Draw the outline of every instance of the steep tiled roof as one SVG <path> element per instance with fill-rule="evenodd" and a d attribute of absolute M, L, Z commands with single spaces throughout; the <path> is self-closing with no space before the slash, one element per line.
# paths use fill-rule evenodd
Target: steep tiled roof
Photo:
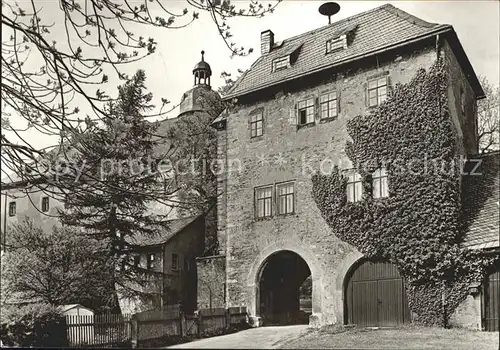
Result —
<path fill-rule="evenodd" d="M 240 78 L 224 98 L 227 99 L 232 98 L 273 85 L 287 81 L 349 61 L 400 44 L 444 30 L 452 30 L 451 25 L 428 23 L 390 5 L 390 3 L 339 21 L 317 29 L 285 40 L 274 47 L 271 52 L 258 58 L 251 67 Z M 331 39 L 353 29 L 353 37 L 346 49 L 326 54 L 326 41 Z M 272 72 L 272 64 L 273 60 L 288 54 L 294 49 L 302 45 L 296 62 L 286 69 Z"/>
<path fill-rule="evenodd" d="M 153 236 L 147 235 L 136 235 L 129 239 L 129 243 L 137 245 L 146 246 L 159 245 L 165 243 L 177 234 L 181 232 L 185 228 L 201 216 L 191 216 L 188 217 L 170 220 L 168 224 L 168 230 L 162 234 Z"/>
<path fill-rule="evenodd" d="M 465 175 L 463 179 L 463 212 L 465 217 L 467 228 L 464 244 L 464 246 L 474 249 L 478 249 L 499 247 L 500 213 L 500 192 L 499 188 L 500 168 L 500 153 L 499 151 L 481 156 L 482 161 L 480 168 L 475 171 L 481 174 L 476 176 L 469 175 Z"/>

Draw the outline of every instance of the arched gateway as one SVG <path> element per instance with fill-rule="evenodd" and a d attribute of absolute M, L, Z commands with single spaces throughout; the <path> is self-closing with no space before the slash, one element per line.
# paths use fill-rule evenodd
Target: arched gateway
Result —
<path fill-rule="evenodd" d="M 289 241 L 285 243 L 270 245 L 261 251 L 252 264 L 247 279 L 249 295 L 248 302 L 249 313 L 259 325 L 306 323 L 314 325 L 319 324 L 321 317 L 321 286 L 322 275 L 314 256 L 297 242 Z M 299 289 L 306 279 L 311 283 L 308 300 L 301 300 L 308 305 L 302 305 L 301 312 Z"/>
<path fill-rule="evenodd" d="M 308 323 L 310 313 L 309 308 L 301 310 L 301 286 L 306 284 L 311 272 L 306 262 L 297 254 L 291 251 L 285 250 L 273 254 L 266 259 L 258 272 L 256 284 L 258 289 L 256 293 L 257 302 L 256 300 L 257 311 L 262 320 L 264 325 L 282 325 L 302 323 Z M 311 301 L 311 291 L 306 287 L 303 301 Z"/>

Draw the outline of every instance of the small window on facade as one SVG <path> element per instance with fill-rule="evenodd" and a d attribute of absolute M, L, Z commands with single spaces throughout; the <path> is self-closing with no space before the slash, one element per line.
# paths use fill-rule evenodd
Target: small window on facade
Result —
<path fill-rule="evenodd" d="M 387 174 L 385 168 L 379 168 L 372 174 L 373 196 L 373 198 L 379 198 L 388 197 L 389 194 L 388 189 L 388 185 Z"/>
<path fill-rule="evenodd" d="M 179 261 L 178 254 L 174 253 L 172 253 L 172 270 L 178 270 L 179 268 Z"/>
<path fill-rule="evenodd" d="M 368 84 L 368 90 L 369 106 L 371 107 L 380 105 L 382 102 L 386 100 L 387 96 L 387 77 L 382 77 L 377 79 L 369 81 Z"/>
<path fill-rule="evenodd" d="M 277 186 L 277 208 L 278 214 L 287 214 L 294 213 L 294 184 L 292 181 L 291 183 L 279 184 Z"/>
<path fill-rule="evenodd" d="M 321 119 L 332 118 L 337 116 L 337 93 L 335 92 L 330 92 L 332 93 L 327 93 L 320 96 L 320 115 Z"/>
<path fill-rule="evenodd" d="M 272 186 L 266 186 L 268 187 L 255 188 L 255 213 L 257 218 L 271 217 L 272 213 Z"/>
<path fill-rule="evenodd" d="M 275 71 L 285 69 L 287 68 L 289 64 L 289 60 L 290 56 L 288 55 L 283 57 L 275 59 L 273 62 L 273 71 Z"/>
<path fill-rule="evenodd" d="M 140 267 L 140 262 L 141 258 L 140 254 L 137 254 L 133 256 L 133 264 L 135 268 Z"/>
<path fill-rule="evenodd" d="M 309 124 L 314 122 L 314 99 L 311 98 L 304 101 L 299 102 L 297 107 L 298 109 L 298 124 L 301 125 Z"/>
<path fill-rule="evenodd" d="M 342 36 L 328 40 L 327 42 L 327 46 L 326 51 L 328 53 L 341 50 L 347 47 L 347 42 L 346 37 L 347 36 L 343 35 Z"/>
<path fill-rule="evenodd" d="M 43 197 L 42 200 L 42 212 L 48 212 L 49 210 L 49 197 Z"/>
<path fill-rule="evenodd" d="M 185 257 L 184 260 L 184 269 L 185 271 L 189 271 L 190 269 L 190 259 L 187 257 Z"/>
<path fill-rule="evenodd" d="M 154 269 L 155 267 L 155 254 L 153 253 L 149 253 L 147 256 L 147 269 Z"/>
<path fill-rule="evenodd" d="M 261 136 L 263 135 L 263 112 L 259 112 L 261 113 L 254 114 L 250 116 L 250 120 L 251 138 Z"/>
<path fill-rule="evenodd" d="M 362 200 L 362 179 L 360 175 L 357 172 L 351 171 L 348 177 L 347 188 L 347 200 L 350 202 L 357 202 Z"/>
<path fill-rule="evenodd" d="M 16 215 L 16 202 L 10 202 L 9 205 L 9 216 L 11 217 Z"/>

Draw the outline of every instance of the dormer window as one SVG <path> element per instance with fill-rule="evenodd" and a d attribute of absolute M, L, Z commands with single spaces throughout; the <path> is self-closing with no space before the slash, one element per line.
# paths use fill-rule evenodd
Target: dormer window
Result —
<path fill-rule="evenodd" d="M 290 64 L 290 57 L 288 54 L 287 56 L 281 57 L 274 60 L 273 61 L 273 71 L 277 71 L 279 70 L 286 69 Z"/>
<path fill-rule="evenodd" d="M 341 36 L 328 40 L 326 44 L 326 54 L 342 50 L 346 48 L 347 48 L 347 39 L 346 35 L 341 35 Z"/>

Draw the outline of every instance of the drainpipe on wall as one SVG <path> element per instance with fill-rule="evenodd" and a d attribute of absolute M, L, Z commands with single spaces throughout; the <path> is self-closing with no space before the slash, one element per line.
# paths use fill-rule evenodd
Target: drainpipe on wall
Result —
<path fill-rule="evenodd" d="M 3 249 L 1 250 L 5 250 L 6 248 L 6 244 L 7 226 L 7 193 L 4 193 L 5 200 L 4 201 L 4 217 L 2 241 L 0 244 L 1 244 Z"/>

